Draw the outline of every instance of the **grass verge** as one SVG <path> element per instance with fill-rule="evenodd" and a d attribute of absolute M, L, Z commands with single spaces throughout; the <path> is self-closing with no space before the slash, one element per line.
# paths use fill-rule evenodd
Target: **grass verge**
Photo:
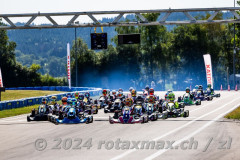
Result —
<path fill-rule="evenodd" d="M 27 114 L 28 113 L 30 114 L 32 109 L 35 108 L 37 109 L 39 105 L 40 104 L 35 104 L 37 105 L 30 106 L 19 108 L 11 109 L 0 111 L 0 118 L 4 118 L 8 117 L 15 116 L 23 114 Z"/>
<path fill-rule="evenodd" d="M 60 91 L 49 91 L 33 90 L 7 90 L 4 92 L 2 92 L 2 101 L 11 100 L 26 98 L 31 97 L 35 97 L 49 95 L 53 94 L 64 93 Z"/>
<path fill-rule="evenodd" d="M 238 108 L 229 113 L 225 116 L 224 117 L 224 118 L 231 119 L 235 119 L 240 120 L 240 105 Z"/>

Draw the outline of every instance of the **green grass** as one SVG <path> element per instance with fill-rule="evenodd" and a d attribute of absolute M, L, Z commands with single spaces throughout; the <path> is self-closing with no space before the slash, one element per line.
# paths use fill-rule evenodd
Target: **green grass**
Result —
<path fill-rule="evenodd" d="M 60 91 L 47 91 L 31 90 L 6 90 L 6 91 L 1 93 L 2 95 L 2 101 L 11 100 L 26 98 L 31 97 L 35 97 L 49 95 L 53 94 L 64 93 Z"/>
<path fill-rule="evenodd" d="M 24 107 L 21 108 L 11 109 L 0 111 L 0 118 L 11 117 L 11 116 L 15 116 L 28 113 L 30 114 L 32 109 L 35 108 L 37 109 L 39 105 L 40 104 L 36 104 L 36 105 Z"/>
<path fill-rule="evenodd" d="M 238 108 L 229 113 L 225 116 L 224 117 L 228 119 L 235 119 L 240 120 L 240 105 Z"/>

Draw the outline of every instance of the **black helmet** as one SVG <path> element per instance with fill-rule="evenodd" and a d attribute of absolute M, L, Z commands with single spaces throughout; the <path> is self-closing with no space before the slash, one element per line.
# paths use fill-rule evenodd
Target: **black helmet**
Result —
<path fill-rule="evenodd" d="M 149 90 L 149 86 L 147 85 L 146 84 L 145 90 L 149 91 L 147 90 Z"/>

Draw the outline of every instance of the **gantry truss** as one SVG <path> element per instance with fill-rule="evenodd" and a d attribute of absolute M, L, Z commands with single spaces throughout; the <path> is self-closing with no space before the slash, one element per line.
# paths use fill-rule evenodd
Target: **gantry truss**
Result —
<path fill-rule="evenodd" d="M 137 10 L 115 11 L 104 11 L 82 12 L 72 12 L 50 13 L 43 13 L 37 12 L 39 13 L 19 14 L 0 14 L 0 18 L 4 19 L 9 25 L 4 26 L 0 26 L 0 29 L 8 30 L 9 29 L 30 29 L 53 28 L 62 28 L 85 27 L 100 27 L 123 26 L 139 26 L 162 25 L 166 25 L 189 24 L 200 24 L 223 23 L 240 23 L 240 17 L 238 13 L 237 13 L 240 9 L 240 7 L 230 7 L 226 8 L 203 8 L 181 9 L 171 9 L 149 10 Z M 146 13 L 160 13 L 165 15 L 158 18 L 158 21 L 149 21 L 141 14 Z M 211 15 L 208 19 L 204 20 L 198 20 L 190 14 L 196 12 L 207 12 Z M 188 20 L 180 20 L 172 21 L 168 20 L 170 15 L 177 12 L 185 15 Z M 227 19 L 217 19 L 219 20 L 214 19 L 219 12 L 231 12 L 235 18 Z M 46 17 L 51 24 L 45 25 L 33 25 L 34 20 L 39 17 Z M 133 21 L 125 22 L 119 21 L 123 16 L 129 14 L 134 14 L 138 17 L 138 21 Z M 105 16 L 112 15 L 118 15 L 107 22 L 102 23 L 93 16 L 97 15 Z M 12 22 L 11 18 L 19 18 L 17 17 L 26 18 L 30 19 L 22 25 L 17 25 Z M 90 23 L 77 23 L 75 22 L 79 16 L 83 16 L 83 15 L 87 16 L 93 21 Z M 70 16 L 69 21 L 65 24 L 58 24 L 54 18 L 55 17 L 62 17 L 64 16 Z"/>

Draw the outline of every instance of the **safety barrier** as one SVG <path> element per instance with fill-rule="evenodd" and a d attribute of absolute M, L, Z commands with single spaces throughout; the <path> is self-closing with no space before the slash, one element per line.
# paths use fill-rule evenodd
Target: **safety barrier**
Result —
<path fill-rule="evenodd" d="M 65 92 L 63 93 L 50 95 L 38 97 L 33 97 L 15 100 L 8 101 L 4 101 L 0 102 L 0 111 L 8 109 L 19 108 L 33 105 L 42 103 L 41 102 L 43 97 L 48 99 L 49 101 L 50 97 L 55 96 L 57 97 L 57 100 L 60 100 L 69 93 L 71 93 L 74 98 L 75 91 L 83 94 L 86 92 L 89 92 L 91 96 L 97 96 L 101 94 L 102 89 L 100 88 L 79 87 L 74 87 L 70 89 L 68 87 L 62 86 L 53 86 L 47 87 L 49 86 L 45 86 L 43 87 L 24 87 L 10 88 L 6 88 L 6 90 L 51 90 L 64 91 L 68 91 L 70 92 Z"/>
<path fill-rule="evenodd" d="M 70 90 L 68 86 L 38 86 L 36 87 L 18 87 L 10 88 L 6 88 L 6 90 L 43 90 L 58 91 L 64 91 L 68 92 L 79 91 L 94 90 L 99 88 L 87 87 L 72 87 Z"/>

